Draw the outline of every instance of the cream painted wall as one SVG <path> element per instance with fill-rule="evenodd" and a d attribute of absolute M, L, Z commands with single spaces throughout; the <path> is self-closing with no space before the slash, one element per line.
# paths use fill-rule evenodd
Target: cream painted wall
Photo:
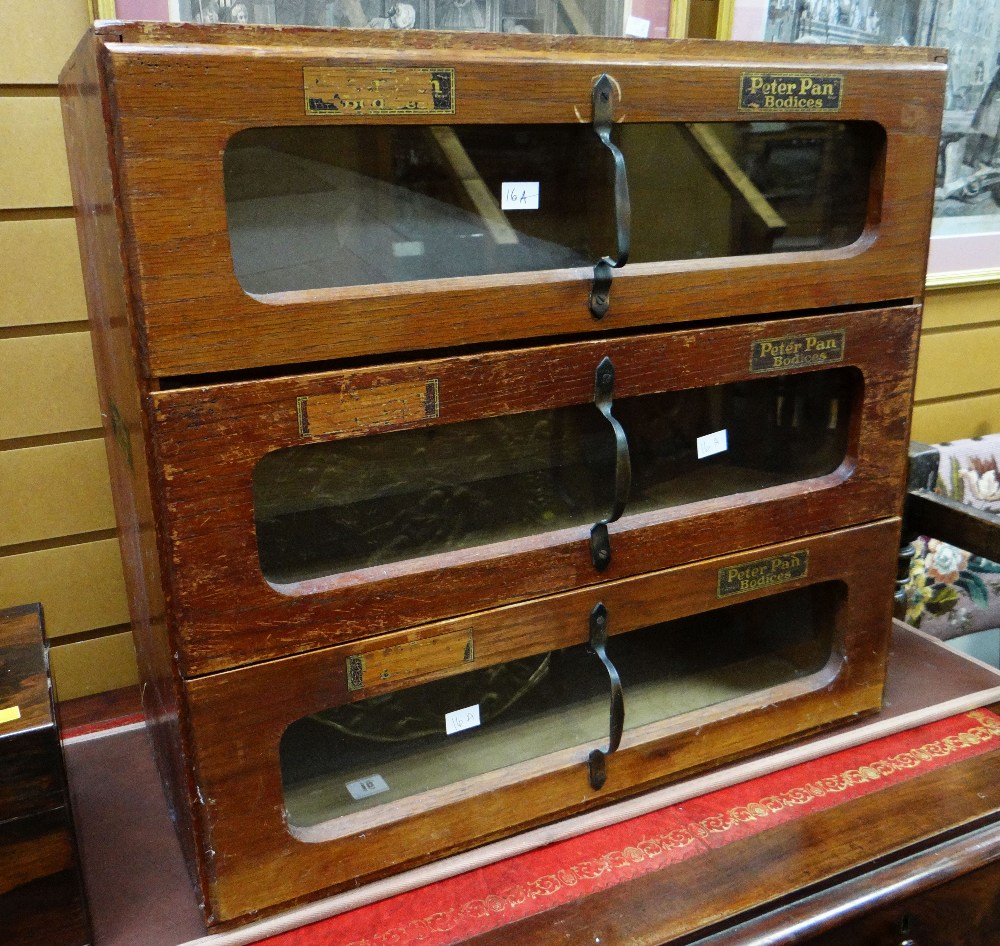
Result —
<path fill-rule="evenodd" d="M 915 398 L 912 437 L 930 443 L 1000 432 L 1000 283 L 975 287 L 933 290 L 927 293 Z"/>
<path fill-rule="evenodd" d="M 60 700 L 134 684 L 136 671 L 114 523 L 71 200 L 57 86 L 58 72 L 92 19 L 86 0 L 3 0 L 4 29 L 0 35 L 0 124 L 4 129 L 4 144 L 0 151 L 0 607 L 41 600 L 45 611 L 55 689 Z"/>

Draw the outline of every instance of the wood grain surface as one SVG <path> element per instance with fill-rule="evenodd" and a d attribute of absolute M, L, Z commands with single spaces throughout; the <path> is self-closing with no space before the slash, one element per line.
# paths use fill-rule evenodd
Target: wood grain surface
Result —
<path fill-rule="evenodd" d="M 90 942 L 58 731 L 55 721 L 43 635 L 41 609 L 35 604 L 0 610 L 0 913 L 4 945 L 31 946 L 42 942 L 56 946 L 83 946 Z"/>
<path fill-rule="evenodd" d="M 0 610 L 0 713 L 13 717 L 0 722 L 0 822 L 39 812 L 62 803 L 60 748 L 53 716 L 39 610 L 36 605 Z"/>
<path fill-rule="evenodd" d="M 945 67 L 938 51 L 805 48 L 556 38 L 219 28 L 110 23 L 83 40 L 61 78 L 64 113 L 107 451 L 145 707 L 183 847 L 209 922 L 226 922 L 468 847 L 875 708 L 882 689 L 930 212 Z M 222 156 L 232 135 L 253 127 L 328 125 L 337 119 L 305 115 L 303 69 L 334 63 L 352 68 L 444 66 L 455 69 L 457 108 L 446 124 L 589 123 L 593 77 L 606 69 L 617 83 L 615 115 L 625 122 L 724 122 L 759 118 L 739 111 L 742 72 L 835 74 L 844 80 L 836 121 L 875 123 L 885 136 L 871 176 L 862 235 L 843 249 L 629 266 L 615 275 L 611 314 L 598 324 L 587 311 L 591 267 L 252 296 L 241 290 L 232 269 L 222 177 Z M 252 474 L 262 458 L 281 450 L 354 440 L 387 430 L 442 431 L 460 423 L 593 403 L 595 365 L 609 355 L 618 371 L 614 398 L 817 373 L 822 364 L 752 365 L 753 344 L 816 332 L 842 333 L 847 345 L 834 363 L 851 379 L 851 405 L 843 454 L 831 471 L 776 486 L 628 515 L 611 527 L 612 565 L 599 574 L 590 560 L 586 525 L 284 584 L 264 581 L 257 553 Z M 346 658 L 367 655 L 390 676 L 368 693 L 417 679 L 445 681 L 459 647 L 434 648 L 436 638 L 475 640 L 461 651 L 485 666 L 586 639 L 586 614 L 601 599 L 616 617 L 613 632 L 720 607 L 718 570 L 809 550 L 808 574 L 787 577 L 781 588 L 840 588 L 828 610 L 834 629 L 833 654 L 820 670 L 715 708 L 638 728 L 611 759 L 606 789 L 591 789 L 581 759 L 558 752 L 353 819 L 288 831 L 278 764 L 282 734 L 292 720 L 354 698 L 346 690 Z M 432 116 L 368 117 L 366 124 L 434 124 Z M 767 117 L 791 123 L 817 116 L 776 110 Z M 497 96 L 498 73 L 513 93 Z"/>
<path fill-rule="evenodd" d="M 180 676 L 173 659 L 167 625 L 168 608 L 161 577 L 161 539 L 156 529 L 147 419 L 142 406 L 148 387 L 138 370 L 140 338 L 134 322 L 126 264 L 120 240 L 119 181 L 113 173 L 113 132 L 105 110 L 106 90 L 97 61 L 97 39 L 93 33 L 83 37 L 59 78 L 67 152 L 76 158 L 70 170 L 79 244 L 84 265 L 84 280 L 105 439 L 105 448 L 143 702 L 167 798 L 190 869 L 196 877 L 201 869 L 191 811 L 196 789 L 186 763 L 178 709 Z M 102 643 L 103 656 L 116 651 L 120 657 L 122 639 Z"/>
<path fill-rule="evenodd" d="M 162 47 L 150 42 L 105 43 L 103 60 L 115 92 L 119 146 L 115 153 L 129 187 L 122 196 L 128 252 L 144 334 L 144 369 L 156 377 L 544 336 L 589 332 L 874 300 L 914 299 L 922 294 L 930 216 L 927 199 L 935 167 L 944 66 L 928 58 L 903 68 L 821 46 L 785 58 L 781 68 L 833 72 L 844 77 L 843 101 L 836 120 L 876 121 L 888 136 L 877 179 L 872 181 L 866 232 L 851 246 L 835 250 L 627 266 L 615 279 L 615 303 L 608 318 L 596 324 L 586 308 L 592 272 L 588 269 L 553 270 L 500 277 L 469 277 L 372 287 L 295 291 L 254 298 L 241 290 L 232 271 L 220 158 L 231 136 L 251 126 L 329 123 L 303 113 L 303 69 L 333 62 L 367 68 L 405 64 L 455 67 L 458 106 L 449 123 L 589 122 L 591 88 L 595 73 L 593 42 L 543 43 L 518 37 L 508 46 L 495 38 L 457 43 L 447 52 L 398 35 L 332 32 L 322 52 L 286 41 L 257 47 L 253 56 L 223 43 Z M 623 42 L 604 45 L 600 68 L 614 74 L 624 119 L 634 122 L 701 122 L 747 120 L 738 108 L 740 75 L 752 60 L 752 51 L 708 43 Z M 339 122 L 427 124 L 433 117 L 337 117 Z M 502 69 L 515 94 L 496 96 L 494 76 Z M 778 110 L 767 117 L 792 122 L 816 116 Z"/>
<path fill-rule="evenodd" d="M 993 752 L 980 759 L 958 763 L 879 792 L 712 851 L 669 869 L 471 939 L 469 946 L 498 946 L 516 939 L 538 946 L 551 946 L 579 940 L 654 946 L 670 943 L 703 943 L 707 946 L 761 946 L 779 943 L 823 946 L 853 942 L 874 946 L 903 944 L 901 930 L 886 923 L 886 912 L 900 920 L 900 909 L 889 907 L 870 921 L 844 926 L 852 892 L 862 897 L 868 910 L 890 899 L 893 871 L 878 871 L 879 866 L 918 854 L 958 833 L 967 831 L 974 846 L 977 827 L 996 825 L 1000 816 L 1000 753 Z M 986 939 L 976 939 L 976 913 L 995 893 L 987 889 L 965 915 L 933 927 L 921 921 L 914 930 L 934 936 L 916 942 L 983 946 L 992 940 L 988 921 Z M 948 856 L 946 845 L 927 858 L 932 863 Z M 989 869 L 977 884 L 995 877 L 996 866 Z M 921 916 L 922 894 L 911 915 Z M 965 868 L 971 871 L 979 865 L 972 858 Z M 819 903 L 809 903 L 811 893 L 816 891 Z"/>
<path fill-rule="evenodd" d="M 374 878 L 549 819 L 595 806 L 843 718 L 874 710 L 880 702 L 888 640 L 897 519 L 880 523 L 702 562 L 430 625 L 349 645 L 209 675 L 185 684 L 186 714 L 193 734 L 192 752 L 202 788 L 196 810 L 205 835 L 214 922 L 232 919 L 247 911 L 309 895 L 319 872 L 331 890 L 352 885 L 362 876 Z M 586 642 L 589 611 L 599 599 L 608 606 L 612 634 L 724 606 L 717 596 L 719 568 L 793 550 L 808 550 L 809 576 L 742 595 L 740 600 L 758 600 L 780 592 L 833 581 L 847 590 L 833 615 L 836 641 L 830 661 L 819 673 L 738 699 L 627 732 L 621 748 L 608 759 L 608 783 L 599 791 L 588 786 L 586 758 L 593 745 L 587 744 L 305 829 L 288 829 L 278 750 L 286 727 L 302 717 L 400 684 L 351 693 L 347 684 L 347 656 L 465 631 L 475 636 L 475 666 L 486 666 L 548 648 Z M 419 680 L 439 679 L 468 667 L 458 660 L 445 670 L 431 664 Z M 254 785 L 254 805 L 246 805 L 247 785 Z"/>
<path fill-rule="evenodd" d="M 895 514 L 901 503 L 918 310 L 912 307 L 579 343 L 376 368 L 153 393 L 153 435 L 162 472 L 164 526 L 171 549 L 170 582 L 179 657 L 185 675 L 194 675 L 596 582 Z M 388 385 L 440 383 L 439 416 L 403 422 L 402 427 L 437 425 L 592 401 L 596 363 L 610 355 L 617 369 L 615 398 L 767 377 L 749 372 L 754 341 L 823 331 L 845 331 L 845 358 L 833 366 L 850 366 L 861 374 L 845 459 L 833 473 L 766 489 L 628 515 L 611 527 L 613 555 L 607 572 L 594 570 L 589 551 L 589 524 L 496 544 L 396 562 L 278 588 L 263 579 L 257 551 L 252 480 L 256 465 L 267 452 L 300 444 L 357 436 L 371 430 L 352 426 L 304 437 L 298 424 L 297 398 L 358 394 Z M 801 369 L 805 373 L 823 369 L 821 364 Z"/>

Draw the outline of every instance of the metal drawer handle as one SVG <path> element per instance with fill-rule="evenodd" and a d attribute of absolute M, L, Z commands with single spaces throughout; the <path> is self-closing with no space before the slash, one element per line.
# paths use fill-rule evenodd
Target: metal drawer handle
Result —
<path fill-rule="evenodd" d="M 612 427 L 616 442 L 615 465 L 615 485 L 612 511 L 609 516 L 595 524 L 591 530 L 590 541 L 593 565 L 599 571 L 604 571 L 611 563 L 611 551 L 608 524 L 617 520 L 623 514 L 628 500 L 631 483 L 631 465 L 627 437 L 620 423 L 611 413 L 615 376 L 615 368 L 609 357 L 605 357 L 598 365 L 595 376 L 595 404 Z"/>
<path fill-rule="evenodd" d="M 615 212 L 617 255 L 613 258 L 605 255 L 594 267 L 594 279 L 589 302 L 590 311 L 594 318 L 601 319 L 609 309 L 612 269 L 624 266 L 628 259 L 630 247 L 631 210 L 625 161 L 622 152 L 611 140 L 610 135 L 614 119 L 613 92 L 614 83 L 609 75 L 604 73 L 595 81 L 592 89 L 593 111 L 593 126 L 599 138 L 612 155 L 614 163 L 614 208 Z"/>
<path fill-rule="evenodd" d="M 590 629 L 589 648 L 601 661 L 609 675 L 611 687 L 609 730 L 609 745 L 606 750 L 596 749 L 592 751 L 588 759 L 590 784 L 595 791 L 602 788 L 606 780 L 606 757 L 617 750 L 620 744 L 624 726 L 624 703 L 622 686 L 618 672 L 608 657 L 605 649 L 608 638 L 608 615 L 606 606 L 600 601 L 592 611 L 590 617 Z"/>

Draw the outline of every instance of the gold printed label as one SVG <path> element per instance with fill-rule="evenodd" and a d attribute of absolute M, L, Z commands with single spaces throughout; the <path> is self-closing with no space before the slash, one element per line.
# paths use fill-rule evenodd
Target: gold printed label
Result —
<path fill-rule="evenodd" d="M 455 71 L 451 68 L 391 68 L 329 66 L 303 68 L 306 114 L 327 116 L 395 116 L 415 114 L 434 114 L 447 115 L 455 113 Z"/>
<path fill-rule="evenodd" d="M 382 683 L 409 681 L 437 674 L 461 665 L 475 662 L 475 651 L 472 631 L 462 631 L 374 650 L 365 653 L 348 656 L 346 660 L 347 687 L 349 691 L 354 692 Z"/>
<path fill-rule="evenodd" d="M 404 428 L 440 416 L 439 384 L 437 378 L 425 381 L 408 382 L 378 386 L 368 389 L 350 389 L 338 394 L 297 397 L 296 409 L 300 436 L 320 436 L 328 434 L 362 432 Z"/>
<path fill-rule="evenodd" d="M 807 576 L 809 555 L 808 550 L 801 550 L 756 561 L 723 567 L 718 573 L 717 598 L 724 598 L 747 593 Z"/>
<path fill-rule="evenodd" d="M 743 73 L 741 77 L 739 103 L 740 111 L 786 111 L 809 112 L 836 111 L 841 108 L 844 82 L 843 75 L 829 75 L 777 73 Z"/>
<path fill-rule="evenodd" d="M 754 341 L 751 346 L 750 373 L 762 373 L 843 362 L 845 354 L 846 338 L 845 330 L 839 329 L 808 334 L 781 337 Z"/>

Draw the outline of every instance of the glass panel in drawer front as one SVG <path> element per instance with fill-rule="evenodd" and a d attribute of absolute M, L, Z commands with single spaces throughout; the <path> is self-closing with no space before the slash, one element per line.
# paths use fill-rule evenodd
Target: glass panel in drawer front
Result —
<path fill-rule="evenodd" d="M 229 140 L 224 157 L 224 184 L 233 266 L 242 289 L 251 294 L 592 266 L 603 256 L 616 254 L 610 156 L 588 124 L 517 125 L 277 127 L 244 130 Z M 830 249 L 852 244 L 865 228 L 872 174 L 885 137 L 877 125 L 861 122 L 748 122 L 615 124 L 612 136 L 625 155 L 631 200 L 631 263 Z"/>
<path fill-rule="evenodd" d="M 286 809 L 291 826 L 305 827 L 584 745 L 609 739 L 610 676 L 584 643 L 364 699 L 298 720 L 285 731 L 279 750 Z M 823 669 L 833 652 L 835 614 L 845 592 L 840 584 L 827 582 L 612 636 L 605 649 L 620 675 L 624 696 L 626 734 L 638 728 L 795 681 Z M 579 750 L 579 765 L 584 766 L 588 752 Z M 609 627 L 614 632 L 616 615 L 609 615 Z"/>
<path fill-rule="evenodd" d="M 590 524 L 609 514 L 614 490 L 615 442 L 611 427 L 593 404 L 580 405 L 293 447 L 265 454 L 253 473 L 253 494 L 259 561 L 265 579 L 278 585 Z M 833 472 L 845 457 L 850 419 L 861 384 L 856 368 L 843 368 L 621 399 L 612 408 L 627 433 L 632 466 L 632 488 L 625 515 L 771 487 Z"/>

